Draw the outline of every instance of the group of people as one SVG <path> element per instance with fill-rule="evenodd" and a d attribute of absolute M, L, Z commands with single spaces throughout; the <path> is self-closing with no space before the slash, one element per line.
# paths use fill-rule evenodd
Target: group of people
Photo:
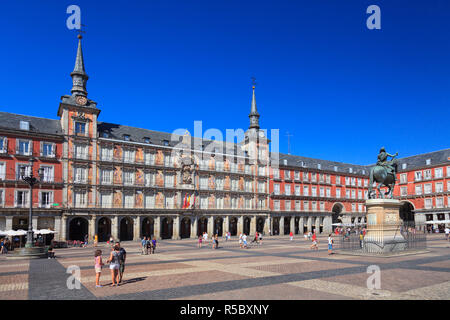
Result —
<path fill-rule="evenodd" d="M 126 250 L 120 246 L 120 242 L 115 242 L 115 243 L 106 262 L 109 266 L 111 272 L 111 276 L 112 282 L 111 287 L 115 287 L 122 283 L 123 274 L 125 270 L 126 254 Z M 95 250 L 95 261 L 96 283 L 96 288 L 103 287 L 100 284 L 100 279 L 102 268 L 104 265 L 102 258 L 102 250 Z"/>
<path fill-rule="evenodd" d="M 142 253 L 143 255 L 154 254 L 156 249 L 157 242 L 156 237 L 152 237 L 154 238 L 152 240 L 151 237 L 148 237 L 144 236 L 141 242 L 142 249 Z"/>
<path fill-rule="evenodd" d="M 199 235 L 198 240 L 198 248 L 201 248 L 203 243 L 208 244 L 208 235 L 205 231 L 202 235 Z M 219 245 L 219 239 L 218 234 L 215 234 L 212 238 L 211 245 L 212 243 L 212 249 L 217 249 Z M 228 236 L 229 235 L 225 236 L 228 237 Z"/>
<path fill-rule="evenodd" d="M 11 245 L 10 240 L 7 238 L 3 238 L 1 239 L 0 240 L 0 253 L 3 254 L 7 254 L 9 249 Z"/>

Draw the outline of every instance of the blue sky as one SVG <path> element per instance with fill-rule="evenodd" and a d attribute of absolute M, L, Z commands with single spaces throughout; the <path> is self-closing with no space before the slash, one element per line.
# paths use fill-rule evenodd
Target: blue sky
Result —
<path fill-rule="evenodd" d="M 1 95 L 0 110 L 55 119 L 60 97 L 71 92 L 70 73 L 73 69 L 77 44 L 76 33 L 66 27 L 67 7 L 72 4 L 80 5 L 82 22 L 86 27 L 83 43 L 86 71 L 90 77 L 87 84 L 88 96 L 97 102 L 101 111 L 99 120 L 155 130 L 170 132 L 178 128 L 186 128 L 193 133 L 194 121 L 203 120 L 203 129 L 214 128 L 222 130 L 248 127 L 251 96 L 251 76 L 257 79 L 256 98 L 262 128 L 280 130 L 280 152 L 288 152 L 286 132 L 291 133 L 291 154 L 357 164 L 374 164 L 380 146 L 385 146 L 388 152 L 398 152 L 401 157 L 449 148 L 450 90 L 450 2 L 446 0 L 414 1 L 298 0 L 256 1 L 252 0 L 206 1 L 195 0 L 107 1 L 1 1 L 0 22 L 2 37 L 0 91 Z M 381 10 L 381 30 L 370 30 L 366 28 L 367 6 L 377 4 Z"/>

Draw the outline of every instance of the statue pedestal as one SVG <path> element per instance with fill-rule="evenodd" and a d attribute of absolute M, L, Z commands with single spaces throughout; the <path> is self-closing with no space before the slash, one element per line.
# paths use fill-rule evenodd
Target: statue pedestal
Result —
<path fill-rule="evenodd" d="M 383 253 L 396 252 L 406 250 L 407 246 L 407 242 L 401 234 L 400 229 L 400 224 L 399 209 L 401 205 L 400 201 L 393 199 L 371 199 L 366 200 L 367 218 L 367 225 L 366 234 L 364 238 L 364 251 L 374 253 Z"/>

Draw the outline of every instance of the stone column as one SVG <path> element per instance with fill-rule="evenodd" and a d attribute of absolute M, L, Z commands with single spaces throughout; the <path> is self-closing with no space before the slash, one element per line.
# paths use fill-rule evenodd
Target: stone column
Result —
<path fill-rule="evenodd" d="M 179 232 L 180 230 L 180 217 L 178 214 L 177 216 L 173 218 L 173 232 L 172 239 L 177 240 L 181 240 Z"/>
<path fill-rule="evenodd" d="M 302 215 L 299 219 L 299 234 L 304 234 L 304 218 Z"/>
<path fill-rule="evenodd" d="M 96 229 L 96 219 L 97 219 L 96 215 L 92 215 L 89 221 L 88 236 L 88 241 L 93 242 L 94 237 L 97 232 Z"/>
<path fill-rule="evenodd" d="M 239 237 L 239 234 L 243 233 L 243 216 L 239 216 L 237 222 L 237 234 Z"/>
<path fill-rule="evenodd" d="M 229 232 L 229 217 L 228 215 L 224 217 L 223 222 L 223 235 L 224 235 Z"/>
<path fill-rule="evenodd" d="M 214 216 L 211 216 L 209 217 L 208 218 L 207 228 L 208 238 L 211 238 L 214 234 L 215 233 L 214 226 Z"/>
<path fill-rule="evenodd" d="M 191 219 L 191 231 L 190 238 L 194 238 L 193 239 L 197 238 L 198 228 L 198 217 L 194 216 Z"/>
<path fill-rule="evenodd" d="M 160 216 L 156 216 L 154 219 L 154 235 L 157 240 L 160 240 L 161 238 L 161 218 Z"/>
<path fill-rule="evenodd" d="M 284 216 L 281 216 L 279 220 L 279 235 L 284 235 Z"/>
<path fill-rule="evenodd" d="M 308 232 L 312 232 L 312 218 L 313 217 L 309 216 L 307 218 L 307 230 Z"/>
<path fill-rule="evenodd" d="M 63 215 L 62 219 L 61 220 L 61 226 L 60 241 L 66 241 L 67 239 L 67 216 Z"/>
<path fill-rule="evenodd" d="M 263 232 L 265 236 L 271 234 L 271 219 L 273 219 L 269 216 L 265 218 L 265 221 L 264 228 Z"/>
<path fill-rule="evenodd" d="M 320 217 L 316 217 L 316 233 L 319 234 L 320 234 Z"/>
<path fill-rule="evenodd" d="M 256 232 L 256 222 L 257 216 L 253 216 L 251 219 L 250 228 L 250 234 L 254 235 Z"/>
<path fill-rule="evenodd" d="M 136 241 L 140 240 L 141 232 L 141 218 L 140 216 L 136 216 L 135 218 L 134 216 L 134 221 L 133 236 L 133 240 Z"/>
<path fill-rule="evenodd" d="M 332 233 L 332 218 L 329 214 L 328 216 L 325 216 L 323 222 L 323 232 L 327 234 L 328 234 Z"/>
<path fill-rule="evenodd" d="M 54 228 L 55 233 L 54 236 L 54 240 L 56 241 L 60 241 L 61 239 L 61 217 L 55 217 Z"/>
<path fill-rule="evenodd" d="M 291 216 L 290 223 L 290 230 L 294 235 L 295 233 L 295 216 Z"/>
<path fill-rule="evenodd" d="M 119 227 L 118 220 L 118 216 L 116 215 L 112 218 L 111 219 L 111 234 L 114 239 L 114 241 L 117 241 L 119 235 L 118 232 L 118 225 Z"/>

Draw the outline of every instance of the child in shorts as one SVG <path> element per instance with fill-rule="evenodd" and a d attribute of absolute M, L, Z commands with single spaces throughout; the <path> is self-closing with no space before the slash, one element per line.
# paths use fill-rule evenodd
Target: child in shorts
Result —
<path fill-rule="evenodd" d="M 102 267 L 104 264 L 103 265 L 101 254 L 102 256 L 102 251 L 100 250 L 96 250 L 95 253 L 95 263 L 96 281 L 96 287 L 102 287 L 99 282 L 101 274 Z"/>

